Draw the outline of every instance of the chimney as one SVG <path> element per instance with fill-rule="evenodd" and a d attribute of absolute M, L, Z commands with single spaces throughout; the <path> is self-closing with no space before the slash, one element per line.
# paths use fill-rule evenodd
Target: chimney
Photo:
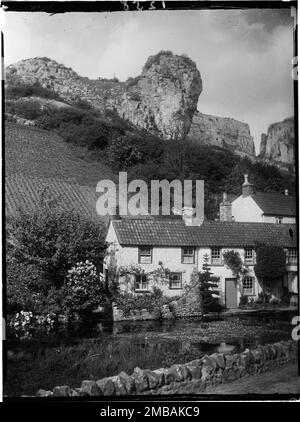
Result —
<path fill-rule="evenodd" d="M 250 183 L 249 184 L 248 178 L 248 174 L 245 174 L 244 176 L 245 180 L 242 186 L 242 191 L 243 197 L 251 196 L 254 192 L 254 185 Z"/>
<path fill-rule="evenodd" d="M 288 189 L 285 189 L 284 193 L 286 197 L 287 196 L 289 195 Z"/>
<path fill-rule="evenodd" d="M 203 218 L 196 217 L 194 216 L 195 212 L 195 209 L 192 207 L 184 207 L 182 210 L 182 218 L 186 226 L 199 226 L 202 224 L 203 220 Z"/>
<path fill-rule="evenodd" d="M 232 206 L 230 202 L 227 198 L 227 193 L 224 192 L 223 195 L 223 199 L 221 203 L 220 204 L 219 209 L 220 217 L 220 221 L 232 221 Z"/>
<path fill-rule="evenodd" d="M 121 218 L 119 210 L 119 206 L 117 205 L 113 210 L 112 208 L 111 220 L 115 221 L 117 220 L 121 220 Z"/>

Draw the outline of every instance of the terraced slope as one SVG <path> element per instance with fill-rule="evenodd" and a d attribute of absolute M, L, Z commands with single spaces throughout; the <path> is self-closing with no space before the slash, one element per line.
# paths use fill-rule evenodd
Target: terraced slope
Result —
<path fill-rule="evenodd" d="M 8 123 L 5 128 L 5 177 L 6 209 L 7 215 L 15 214 L 20 206 L 28 211 L 38 204 L 40 194 L 46 190 L 52 198 L 57 200 L 61 209 L 74 209 L 87 217 L 100 218 L 96 212 L 96 201 L 98 197 L 94 188 L 100 179 L 109 178 L 114 180 L 115 176 L 108 167 L 95 161 L 87 161 L 80 158 L 80 150 L 66 143 L 56 134 L 30 127 Z"/>

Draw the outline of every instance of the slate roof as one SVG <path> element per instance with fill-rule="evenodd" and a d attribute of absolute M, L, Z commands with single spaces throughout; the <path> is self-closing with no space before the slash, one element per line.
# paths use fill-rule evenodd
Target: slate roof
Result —
<path fill-rule="evenodd" d="M 119 243 L 124 246 L 139 246 L 139 245 L 179 247 L 184 246 L 207 247 L 219 246 L 222 247 L 240 247 L 255 246 L 256 242 L 263 242 L 284 247 L 297 247 L 297 235 L 296 226 L 287 224 L 257 223 L 206 221 L 200 226 L 186 226 L 182 220 L 128 219 L 124 218 L 113 223 Z"/>
<path fill-rule="evenodd" d="M 285 216 L 296 216 L 296 199 L 294 196 L 286 195 L 275 193 L 263 193 L 257 192 L 252 195 L 252 197 L 257 204 L 262 210 L 264 214 L 268 215 Z"/>

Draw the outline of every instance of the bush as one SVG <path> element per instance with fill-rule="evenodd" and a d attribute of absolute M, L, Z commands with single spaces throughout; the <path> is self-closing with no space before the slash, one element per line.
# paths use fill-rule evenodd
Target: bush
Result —
<path fill-rule="evenodd" d="M 78 263 L 68 271 L 67 280 L 64 287 L 65 295 L 63 302 L 63 308 L 68 316 L 72 316 L 76 315 L 85 316 L 105 302 L 104 288 L 101 283 L 95 266 L 91 262 L 87 261 Z"/>
<path fill-rule="evenodd" d="M 35 96 L 44 98 L 49 99 L 61 100 L 61 99 L 58 93 L 52 90 L 42 87 L 40 83 L 37 81 L 32 84 L 28 84 L 21 82 L 14 82 L 10 83 L 6 89 L 6 94 L 7 98 L 15 98 L 13 99 L 24 97 L 30 97 Z"/>
<path fill-rule="evenodd" d="M 106 247 L 104 238 L 105 234 L 105 229 L 99 221 L 95 221 L 89 220 L 72 210 L 68 211 L 61 210 L 58 205 L 42 197 L 40 203 L 30 214 L 21 209 L 16 217 L 11 218 L 8 230 L 8 238 L 12 244 L 11 251 L 11 256 L 15 260 L 25 265 L 32 265 L 39 270 L 51 285 L 58 288 L 62 285 L 69 270 L 76 262 L 84 261 L 89 258 L 94 262 L 96 266 L 100 266 Z"/>
<path fill-rule="evenodd" d="M 248 303 L 248 296 L 242 295 L 240 298 L 239 306 L 247 305 Z"/>
<path fill-rule="evenodd" d="M 121 310 L 122 310 L 125 316 L 129 316 L 133 310 L 140 311 L 145 308 L 150 314 L 156 310 L 159 310 L 165 302 L 164 298 L 161 293 L 159 293 L 157 289 L 154 293 L 145 293 L 137 295 L 130 293 L 123 293 L 116 297 L 115 300 L 116 306 Z"/>
<path fill-rule="evenodd" d="M 7 102 L 6 105 L 6 112 L 25 118 L 25 119 L 34 120 L 40 117 L 43 113 L 41 109 L 40 105 L 38 101 L 34 100 L 24 101 L 20 100 L 16 102 Z"/>

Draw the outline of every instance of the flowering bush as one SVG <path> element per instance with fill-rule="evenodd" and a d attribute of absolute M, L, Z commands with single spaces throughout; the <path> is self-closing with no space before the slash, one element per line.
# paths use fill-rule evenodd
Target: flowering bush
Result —
<path fill-rule="evenodd" d="M 78 263 L 68 271 L 67 280 L 64 287 L 65 295 L 63 307 L 67 314 L 72 317 L 80 316 L 91 312 L 98 306 L 104 303 L 106 298 L 102 284 L 98 275 L 94 264 L 87 260 L 83 262 Z"/>

